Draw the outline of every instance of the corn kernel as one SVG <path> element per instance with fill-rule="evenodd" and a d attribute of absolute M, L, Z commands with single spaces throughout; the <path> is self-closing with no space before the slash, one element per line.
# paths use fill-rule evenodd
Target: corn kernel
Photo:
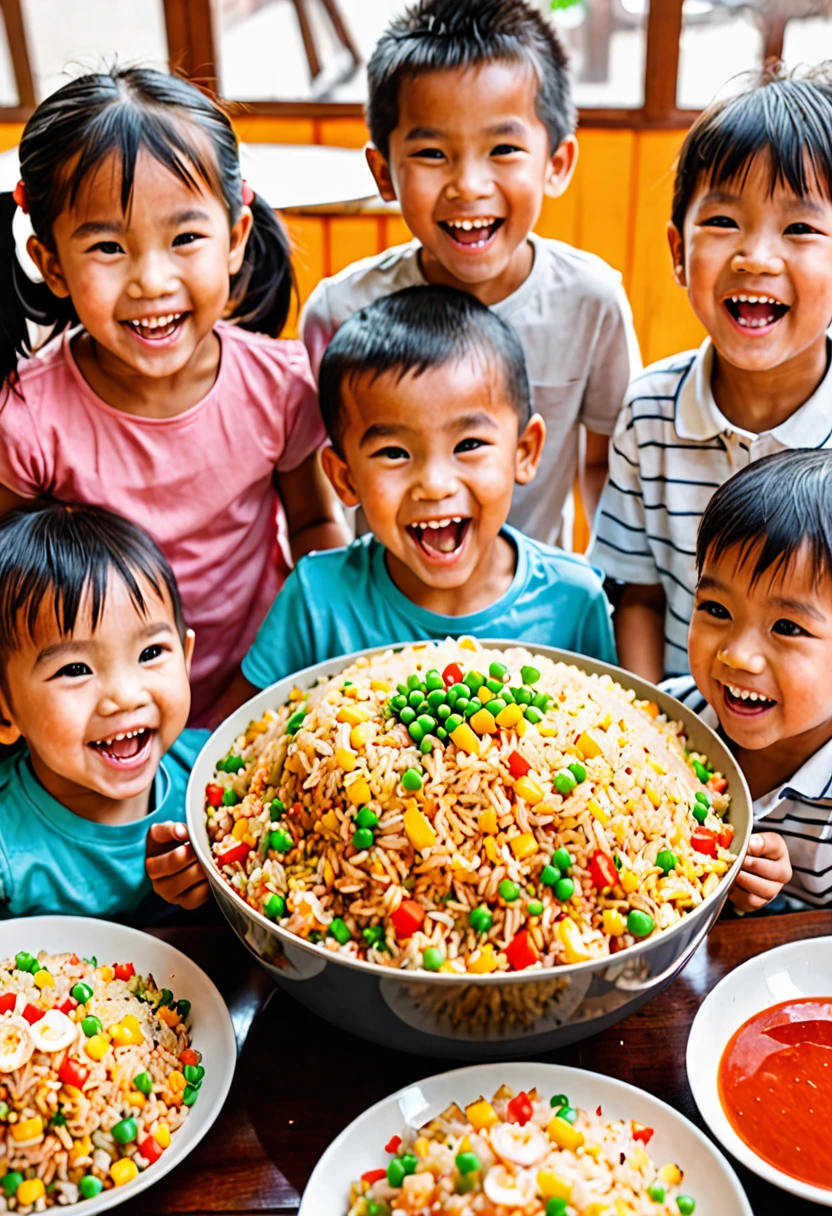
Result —
<path fill-rule="evenodd" d="M 371 793 L 370 788 L 365 778 L 360 776 L 345 787 L 349 801 L 356 806 L 360 806 L 371 800 Z"/>
<path fill-rule="evenodd" d="M 649 1165 L 649 1158 L 647 1153 L 641 1145 L 637 1145 L 630 1155 L 629 1163 L 634 1169 L 639 1170 Z"/>
<path fill-rule="evenodd" d="M 649 756 L 648 755 L 647 760 L 648 765 L 659 775 L 665 775 L 667 771 L 666 767 L 661 762 Z"/>
<path fill-rule="evenodd" d="M 475 639 L 469 636 L 463 636 L 458 641 L 459 648 L 473 651 L 477 650 L 477 643 Z"/>
<path fill-rule="evenodd" d="M 496 970 L 498 965 L 493 946 L 487 942 L 481 949 L 478 957 L 468 963 L 467 969 L 470 973 L 477 974 L 489 974 Z"/>
<path fill-rule="evenodd" d="M 607 730 L 612 723 L 612 717 L 611 712 L 607 711 L 601 720 L 598 725 L 600 729 Z"/>
<path fill-rule="evenodd" d="M 538 724 L 538 733 L 543 737 L 555 737 L 558 733 L 556 728 L 542 722 Z"/>
<path fill-rule="evenodd" d="M 69 1151 L 69 1158 L 71 1164 L 80 1158 L 91 1156 L 93 1149 L 91 1137 L 86 1134 L 74 1141 Z"/>
<path fill-rule="evenodd" d="M 46 1194 L 45 1185 L 42 1179 L 38 1178 L 24 1179 L 20 1184 L 15 1193 L 16 1202 L 18 1207 L 28 1206 L 43 1198 Z"/>
<path fill-rule="evenodd" d="M 433 846 L 437 840 L 436 834 L 430 822 L 422 812 L 415 807 L 411 806 L 404 811 L 404 830 L 414 848 L 422 851 Z"/>
<path fill-rule="evenodd" d="M 168 1074 L 167 1081 L 169 1089 L 173 1093 L 183 1092 L 187 1084 L 186 1079 L 182 1072 L 178 1069 L 174 1069 Z"/>
<path fill-rule="evenodd" d="M 12 1125 L 11 1132 L 12 1139 L 19 1142 L 34 1140 L 43 1135 L 43 1118 L 39 1115 L 23 1120 L 18 1121 L 16 1124 Z"/>
<path fill-rule="evenodd" d="M 55 979 L 48 970 L 38 970 L 33 977 L 35 985 L 41 990 L 47 987 L 51 987 L 55 986 Z"/>
<path fill-rule="evenodd" d="M 583 731 L 577 741 L 577 749 L 584 759 L 593 759 L 602 754 L 602 749 L 598 743 L 589 732 Z"/>
<path fill-rule="evenodd" d="M 479 734 L 490 734 L 495 733 L 498 728 L 494 717 L 487 708 L 483 708 L 472 715 L 469 721 L 471 728 Z"/>
<path fill-rule="evenodd" d="M 569 1201 L 571 1196 L 572 1184 L 559 1176 L 554 1171 L 545 1168 L 538 1171 L 537 1184 L 543 1198 L 547 1200 L 551 1198 L 560 1198 Z"/>
<path fill-rule="evenodd" d="M 326 886 L 331 887 L 334 881 L 334 872 L 331 863 L 327 860 L 325 860 L 323 870 L 323 879 Z"/>
<path fill-rule="evenodd" d="M 604 909 L 602 916 L 603 932 L 609 936 L 621 936 L 625 931 L 626 927 L 626 923 L 621 913 L 616 909 Z"/>
<path fill-rule="evenodd" d="M 424 1137 L 420 1137 L 413 1143 L 413 1150 L 417 1157 L 423 1158 L 427 1156 L 430 1150 L 430 1142 Z"/>
<path fill-rule="evenodd" d="M 468 722 L 462 722 L 451 734 L 451 739 L 458 748 L 470 754 L 479 755 L 480 742 Z"/>
<path fill-rule="evenodd" d="M 241 818 L 236 821 L 232 829 L 232 836 L 235 840 L 240 841 L 249 833 L 249 822 L 247 818 Z"/>
<path fill-rule="evenodd" d="M 584 1135 L 565 1120 L 556 1115 L 549 1122 L 546 1130 L 550 1139 L 561 1148 L 573 1152 L 584 1144 Z"/>
<path fill-rule="evenodd" d="M 353 727 L 350 733 L 350 745 L 357 750 L 365 746 L 372 736 L 374 732 L 374 728 L 373 724 L 369 722 L 365 722 Z"/>
<path fill-rule="evenodd" d="M 340 768 L 347 772 L 351 772 L 355 767 L 357 758 L 351 750 L 344 747 L 338 747 L 335 753 L 336 760 Z"/>
<path fill-rule="evenodd" d="M 624 891 L 629 894 L 633 893 L 638 890 L 640 883 L 639 877 L 633 870 L 625 870 L 621 876 L 621 885 Z"/>
<path fill-rule="evenodd" d="M 584 947 L 578 927 L 573 920 L 566 918 L 556 924 L 556 933 L 563 946 L 567 963 L 576 963 L 586 961 L 591 957 Z"/>
<path fill-rule="evenodd" d="M 646 782 L 644 788 L 645 793 L 654 808 L 658 808 L 661 803 L 661 799 L 659 795 L 652 785 L 648 782 Z"/>
<path fill-rule="evenodd" d="M 509 729 L 513 727 L 520 721 L 523 716 L 523 712 L 520 706 L 516 704 L 509 704 L 497 714 L 496 722 L 499 727 L 505 729 Z"/>
<path fill-rule="evenodd" d="M 337 718 L 338 722 L 347 722 L 352 726 L 356 726 L 368 720 L 368 716 L 365 711 L 356 706 L 345 706 L 338 711 Z"/>
<path fill-rule="evenodd" d="M 544 792 L 538 783 L 531 779 L 526 775 L 515 780 L 514 787 L 514 792 L 531 806 L 535 805 L 543 799 Z"/>
<path fill-rule="evenodd" d="M 390 687 L 389 683 L 385 680 L 377 680 L 379 679 L 370 681 L 370 688 L 374 691 L 389 691 Z"/>
<path fill-rule="evenodd" d="M 496 835 L 498 828 L 498 824 L 496 812 L 493 807 L 488 808 L 480 811 L 478 815 L 478 827 L 484 833 L 492 835 Z"/>
<path fill-rule="evenodd" d="M 603 825 L 608 824 L 611 817 L 608 811 L 595 799 L 591 798 L 588 802 L 587 806 L 594 818 Z"/>
<path fill-rule="evenodd" d="M 476 1131 L 481 1131 L 490 1127 L 499 1122 L 499 1118 L 490 1103 L 483 1097 L 465 1107 L 466 1117 Z"/>
<path fill-rule="evenodd" d="M 169 1147 L 171 1140 L 171 1136 L 169 1128 L 166 1123 L 159 1123 L 153 1133 L 153 1137 L 162 1149 Z"/>
<path fill-rule="evenodd" d="M 128 1092 L 126 1096 L 126 1101 L 135 1107 L 142 1108 L 145 1106 L 146 1100 L 145 1095 L 138 1091 L 133 1090 Z"/>
<path fill-rule="evenodd" d="M 303 699 L 304 695 L 303 691 L 297 687 L 293 687 L 289 695 L 289 700 L 295 702 Z"/>
<path fill-rule="evenodd" d="M 109 965 L 104 965 L 99 968 L 99 973 L 104 983 L 112 981 L 115 977 L 115 972 L 113 967 Z"/>
<path fill-rule="evenodd" d="M 130 1158 L 122 1158 L 113 1162 L 110 1168 L 110 1175 L 116 1187 L 126 1185 L 137 1177 L 139 1172 L 138 1167 L 134 1161 Z"/>
<path fill-rule="evenodd" d="M 634 1211 L 632 1205 L 625 1201 L 617 1198 L 615 1202 L 616 1212 L 616 1216 L 631 1216 Z"/>
<path fill-rule="evenodd" d="M 617 841 L 620 845 L 623 844 L 628 832 L 628 824 L 624 821 L 619 820 L 614 824 L 612 829 Z"/>
<path fill-rule="evenodd" d="M 85 1045 L 86 1052 L 93 1060 L 100 1061 L 103 1059 L 109 1049 L 110 1043 L 109 1035 L 105 1034 L 95 1034 L 88 1039 Z"/>
<path fill-rule="evenodd" d="M 537 842 L 534 836 L 530 831 L 519 835 L 511 839 L 509 843 L 512 851 L 516 859 L 520 861 L 524 860 L 537 852 Z"/>
<path fill-rule="evenodd" d="M 484 845 L 486 854 L 489 860 L 494 864 L 498 863 L 499 857 L 499 853 L 496 841 L 493 835 L 487 835 L 484 839 Z"/>
<path fill-rule="evenodd" d="M 530 727 L 530 723 L 525 718 L 521 718 L 518 722 L 515 728 L 517 736 L 522 739 L 527 734 Z"/>
<path fill-rule="evenodd" d="M 661 712 L 658 705 L 652 701 L 647 701 L 642 704 L 641 708 L 652 718 L 657 718 Z"/>
<path fill-rule="evenodd" d="M 659 1177 L 666 1183 L 672 1186 L 680 1184 L 683 1176 L 681 1171 L 675 1163 L 667 1163 L 660 1168 L 659 1173 Z"/>
<path fill-rule="evenodd" d="M 603 1202 L 592 1203 L 585 1208 L 584 1212 L 584 1216 L 606 1216 L 606 1214 L 609 1210 L 609 1206 L 605 1201 Z"/>
<path fill-rule="evenodd" d="M 334 811 L 330 810 L 323 815 L 320 822 L 325 829 L 332 832 L 338 832 L 340 826 L 340 822 L 337 815 Z"/>

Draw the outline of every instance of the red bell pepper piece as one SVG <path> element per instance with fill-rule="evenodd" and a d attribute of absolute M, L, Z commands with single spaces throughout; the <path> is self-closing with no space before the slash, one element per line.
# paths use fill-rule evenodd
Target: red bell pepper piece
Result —
<path fill-rule="evenodd" d="M 530 763 L 515 750 L 508 756 L 508 766 L 512 776 L 516 779 L 527 775 L 531 768 Z"/>
<path fill-rule="evenodd" d="M 397 1135 L 393 1135 L 385 1146 L 385 1152 L 392 1154 L 396 1154 L 402 1142 L 402 1138 Z"/>
<path fill-rule="evenodd" d="M 600 889 L 611 886 L 618 882 L 618 873 L 613 860 L 610 856 L 601 850 L 596 850 L 590 861 L 589 868 L 591 878 L 595 886 Z"/>
<path fill-rule="evenodd" d="M 654 1133 L 654 1129 L 633 1121 L 632 1124 L 632 1133 L 634 1139 L 643 1143 L 648 1144 Z"/>
<path fill-rule="evenodd" d="M 184 1065 L 196 1066 L 200 1063 L 201 1057 L 200 1053 L 191 1048 L 187 1048 L 179 1056 L 180 1062 Z"/>
<path fill-rule="evenodd" d="M 446 688 L 463 681 L 463 672 L 457 663 L 451 663 L 443 670 L 442 675 Z"/>
<path fill-rule="evenodd" d="M 73 1009 L 77 1008 L 79 1002 L 69 994 L 58 1008 L 60 1011 L 68 1016 Z"/>
<path fill-rule="evenodd" d="M 11 992 L 0 995 L 0 1014 L 12 1011 L 16 1003 L 16 994 Z"/>
<path fill-rule="evenodd" d="M 386 1170 L 382 1169 L 377 1169 L 368 1171 L 361 1175 L 361 1180 L 369 1186 L 386 1177 Z"/>
<path fill-rule="evenodd" d="M 220 866 L 233 864 L 244 861 L 251 851 L 251 847 L 247 843 L 230 838 L 231 842 L 228 847 L 224 847 L 227 842 L 221 841 L 215 853 L 217 862 Z"/>
<path fill-rule="evenodd" d="M 726 777 L 717 776 L 713 775 L 709 780 L 707 784 L 708 788 L 712 789 L 715 793 L 723 793 L 726 789 L 728 783 Z"/>
<path fill-rule="evenodd" d="M 521 1091 L 507 1103 L 507 1122 L 516 1123 L 522 1126 L 526 1124 L 531 1118 L 534 1112 L 532 1104 L 528 1096 L 524 1091 Z"/>
<path fill-rule="evenodd" d="M 510 966 L 513 970 L 523 970 L 537 961 L 539 956 L 531 936 L 527 930 L 521 930 L 508 945 L 505 952 Z"/>
<path fill-rule="evenodd" d="M 218 807 L 222 804 L 222 800 L 224 791 L 220 785 L 211 783 L 206 786 L 206 798 L 210 805 L 214 807 Z"/>
<path fill-rule="evenodd" d="M 115 978 L 119 980 L 126 981 L 130 979 L 135 973 L 135 969 L 133 963 L 126 963 L 122 964 L 115 964 L 114 967 Z"/>
<path fill-rule="evenodd" d="M 722 829 L 717 836 L 719 846 L 726 849 L 730 847 L 734 834 L 734 829 L 733 825 L 727 824 L 722 827 Z"/>
<path fill-rule="evenodd" d="M 413 900 L 404 900 L 392 914 L 391 918 L 397 937 L 404 938 L 411 937 L 422 925 L 425 919 L 425 911 L 421 904 Z"/>
<path fill-rule="evenodd" d="M 81 962 L 77 955 L 73 953 L 69 958 L 69 963 L 73 965 L 77 965 Z"/>
<path fill-rule="evenodd" d="M 152 1135 L 148 1135 L 144 1140 L 139 1143 L 138 1147 L 141 1154 L 151 1164 L 155 1163 L 161 1156 L 164 1151 Z"/>
<path fill-rule="evenodd" d="M 38 1008 L 31 1003 L 27 1003 L 22 1012 L 22 1015 L 29 1024 L 33 1024 L 43 1018 L 45 1014 L 44 1010 Z"/>
<path fill-rule="evenodd" d="M 717 844 L 717 834 L 709 829 L 704 828 L 700 828 L 691 834 L 691 846 L 695 851 L 705 855 L 716 856 Z"/>
<path fill-rule="evenodd" d="M 67 1057 L 62 1064 L 58 1072 L 58 1076 L 62 1083 L 68 1085 L 81 1089 L 89 1075 L 89 1069 L 84 1066 L 77 1060 Z"/>

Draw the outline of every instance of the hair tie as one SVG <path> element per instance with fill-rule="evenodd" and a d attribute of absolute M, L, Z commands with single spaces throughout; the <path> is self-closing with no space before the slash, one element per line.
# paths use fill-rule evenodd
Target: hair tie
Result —
<path fill-rule="evenodd" d="M 255 192 L 244 178 L 242 181 L 242 201 L 244 206 L 250 206 L 254 200 L 255 196 Z"/>
<path fill-rule="evenodd" d="M 29 197 L 27 187 L 21 178 L 16 185 L 12 193 L 12 197 L 17 205 L 24 214 L 29 214 Z"/>

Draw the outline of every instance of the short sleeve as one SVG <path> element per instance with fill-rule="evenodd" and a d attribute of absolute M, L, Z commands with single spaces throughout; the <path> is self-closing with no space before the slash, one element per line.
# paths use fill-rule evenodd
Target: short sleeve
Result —
<path fill-rule="evenodd" d="M 292 342 L 293 352 L 287 370 L 286 383 L 281 385 L 279 391 L 284 395 L 284 447 L 276 466 L 279 472 L 288 472 L 294 470 L 323 445 L 326 439 L 326 434 L 319 408 L 317 390 L 306 353 L 301 343 Z"/>
<path fill-rule="evenodd" d="M 648 541 L 637 439 L 632 422 L 631 406 L 627 405 L 621 416 L 609 449 L 609 471 L 596 516 L 594 534 L 588 557 L 593 564 L 600 567 L 606 576 L 632 584 L 659 585 L 661 579 Z"/>
<path fill-rule="evenodd" d="M 48 491 L 52 478 L 39 441 L 35 420 L 25 399 L 18 392 L 4 387 L 0 401 L 0 483 L 8 489 L 22 497 L 35 497 Z"/>
<path fill-rule="evenodd" d="M 242 663 L 242 672 L 246 679 L 257 688 L 265 688 L 283 678 L 316 662 L 314 623 L 307 602 L 303 579 L 304 565 L 310 559 L 304 558 L 290 574 L 274 601 Z"/>
<path fill-rule="evenodd" d="M 604 435 L 612 435 L 625 398 L 628 385 L 643 369 L 629 301 L 623 288 L 618 284 L 612 292 L 602 316 L 599 332 L 592 353 L 591 366 L 581 406 L 580 421 L 590 431 Z"/>
<path fill-rule="evenodd" d="M 599 582 L 597 591 L 587 604 L 582 620 L 579 649 L 581 653 L 604 662 L 614 664 L 618 662 L 611 619 L 611 607 Z"/>
<path fill-rule="evenodd" d="M 325 280 L 319 283 L 313 291 L 303 309 L 300 320 L 300 334 L 307 351 L 312 371 L 316 382 L 319 377 L 320 365 L 324 351 L 337 328 L 333 321 L 329 304 Z"/>

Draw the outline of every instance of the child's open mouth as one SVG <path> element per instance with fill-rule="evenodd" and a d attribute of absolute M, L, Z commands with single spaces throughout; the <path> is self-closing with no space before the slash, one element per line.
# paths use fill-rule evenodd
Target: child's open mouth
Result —
<path fill-rule="evenodd" d="M 722 691 L 724 703 L 736 714 L 752 717 L 760 715 L 775 706 L 777 702 L 759 693 L 733 685 L 722 684 Z"/>
<path fill-rule="evenodd" d="M 406 530 L 421 550 L 429 559 L 434 561 L 456 555 L 462 548 L 471 520 L 463 517 L 452 517 L 416 523 L 408 525 Z"/>
<path fill-rule="evenodd" d="M 477 251 L 483 249 L 488 245 L 504 222 L 504 218 L 490 217 L 486 216 L 467 219 L 440 221 L 439 225 L 455 244 L 465 249 Z"/>
<path fill-rule="evenodd" d="M 727 311 L 738 326 L 748 330 L 764 330 L 774 325 L 789 311 L 789 307 L 776 299 L 763 295 L 750 295 L 741 294 L 725 298 L 724 302 Z"/>
<path fill-rule="evenodd" d="M 151 343 L 161 342 L 171 338 L 176 334 L 187 314 L 183 312 L 164 314 L 156 317 L 123 321 L 122 324 L 138 337 L 144 341 Z"/>
<path fill-rule="evenodd" d="M 145 763 L 148 757 L 155 732 L 147 727 L 131 731 L 120 733 L 108 738 L 92 742 L 87 745 L 92 748 L 109 764 L 119 769 L 136 768 Z"/>

